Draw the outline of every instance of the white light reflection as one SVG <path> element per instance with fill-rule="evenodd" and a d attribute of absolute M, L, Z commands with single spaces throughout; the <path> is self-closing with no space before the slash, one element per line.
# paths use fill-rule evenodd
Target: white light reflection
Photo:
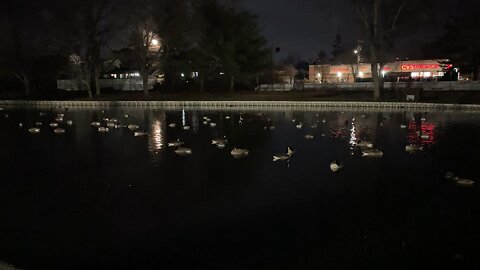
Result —
<path fill-rule="evenodd" d="M 164 130 L 162 126 L 162 122 L 158 120 L 154 120 L 151 125 L 151 129 L 149 141 L 149 150 L 155 153 L 155 154 L 159 153 L 157 152 L 162 149 L 164 145 Z"/>
<path fill-rule="evenodd" d="M 350 136 L 350 144 L 352 148 L 353 149 L 357 144 L 356 131 L 355 122 L 355 118 L 353 118 L 352 121 L 352 129 L 349 131 L 351 131 Z"/>
<path fill-rule="evenodd" d="M 185 126 L 186 126 L 186 113 L 184 108 L 182 111 L 182 125 Z"/>

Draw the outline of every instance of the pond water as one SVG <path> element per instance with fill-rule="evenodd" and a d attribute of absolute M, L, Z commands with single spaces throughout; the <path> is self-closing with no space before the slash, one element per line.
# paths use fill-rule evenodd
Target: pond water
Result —
<path fill-rule="evenodd" d="M 0 113 L 0 159 L 1 169 L 0 192 L 0 261 L 25 269 L 368 269 L 467 268 L 480 264 L 480 200 L 478 184 L 463 186 L 444 176 L 448 171 L 465 179 L 479 180 L 480 140 L 480 113 L 447 112 L 275 111 L 195 111 L 119 108 L 107 109 L 4 109 Z M 372 147 L 384 152 L 382 157 L 365 157 L 356 143 L 360 140 L 372 142 Z M 103 118 L 116 119 L 121 126 L 102 133 L 90 123 L 97 121 L 105 127 Z M 180 139 L 191 150 L 191 155 L 179 155 L 167 144 Z M 65 129 L 65 134 L 55 134 L 50 126 L 60 112 L 65 115 L 59 126 Z M 273 154 L 286 152 L 290 146 L 295 153 L 287 160 L 273 161 Z M 233 147 L 249 149 L 247 157 L 235 158 L 230 154 Z M 148 135 L 136 136 L 122 124 L 135 124 Z M 228 140 L 224 149 L 216 147 L 211 140 L 224 137 Z M 335 174 L 329 167 L 334 159 L 343 167 Z M 404 150 L 410 143 L 422 148 L 410 153 Z M 40 122 L 40 133 L 29 133 Z M 73 125 L 65 124 L 72 119 Z"/>

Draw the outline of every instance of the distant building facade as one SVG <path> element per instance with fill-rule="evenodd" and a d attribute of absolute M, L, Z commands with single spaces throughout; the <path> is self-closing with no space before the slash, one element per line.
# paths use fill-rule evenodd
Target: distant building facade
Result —
<path fill-rule="evenodd" d="M 430 80 L 435 81 L 443 77 L 446 71 L 452 68 L 452 66 L 447 59 L 435 59 L 433 60 L 419 60 L 397 61 L 386 64 L 382 69 L 380 75 L 391 81 L 414 80 Z M 309 83 L 350 83 L 362 81 L 368 81 L 372 79 L 371 63 L 361 63 L 357 64 L 335 65 L 309 65 Z"/>

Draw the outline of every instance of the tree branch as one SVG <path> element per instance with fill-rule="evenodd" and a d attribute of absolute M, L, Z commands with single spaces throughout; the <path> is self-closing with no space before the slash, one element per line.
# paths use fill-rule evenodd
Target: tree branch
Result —
<path fill-rule="evenodd" d="M 394 31 L 396 27 L 396 25 L 402 12 L 408 1 L 409 0 L 404 0 L 401 4 L 397 11 L 391 26 L 390 31 Z"/>

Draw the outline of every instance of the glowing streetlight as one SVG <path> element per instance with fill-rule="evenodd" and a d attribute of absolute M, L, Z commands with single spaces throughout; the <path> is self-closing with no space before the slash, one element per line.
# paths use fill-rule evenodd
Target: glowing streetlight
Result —
<path fill-rule="evenodd" d="M 156 39 L 152 39 L 151 44 L 154 46 L 158 46 L 159 45 L 159 41 Z"/>

